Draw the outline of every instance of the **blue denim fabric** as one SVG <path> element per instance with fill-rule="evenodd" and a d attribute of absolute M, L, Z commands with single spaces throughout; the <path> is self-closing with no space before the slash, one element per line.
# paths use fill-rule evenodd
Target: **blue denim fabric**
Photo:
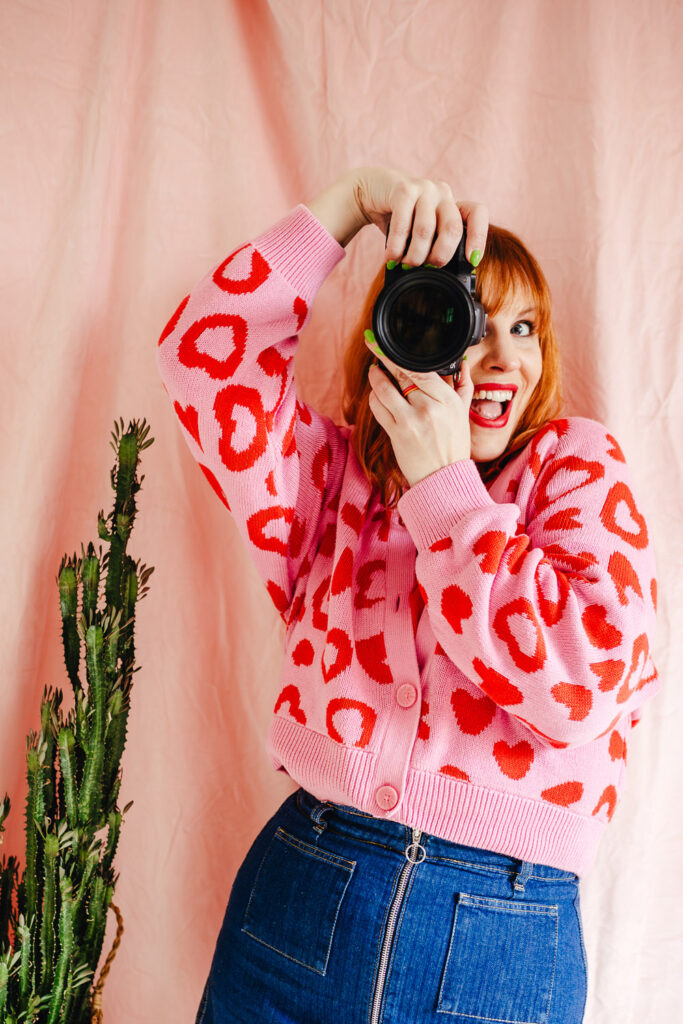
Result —
<path fill-rule="evenodd" d="M 410 827 L 318 799 L 301 788 L 285 800 L 254 841 L 236 875 L 195 1024 L 445 1024 L 579 1024 L 583 1019 L 587 988 L 586 960 L 581 925 L 578 875 L 566 871 L 451 842 L 424 833 L 415 845 Z"/>

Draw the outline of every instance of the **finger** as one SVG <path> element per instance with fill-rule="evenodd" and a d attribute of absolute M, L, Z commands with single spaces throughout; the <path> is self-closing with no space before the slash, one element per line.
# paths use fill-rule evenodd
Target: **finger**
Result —
<path fill-rule="evenodd" d="M 472 397 L 474 390 L 474 385 L 472 380 L 468 362 L 466 358 L 462 362 L 460 367 L 459 374 L 455 379 L 454 384 L 454 390 L 464 401 L 471 402 Z"/>
<path fill-rule="evenodd" d="M 453 197 L 443 199 L 438 205 L 436 209 L 437 234 L 432 247 L 425 262 L 438 266 L 444 266 L 451 260 L 460 241 L 463 230 L 463 223 L 459 208 Z"/>
<path fill-rule="evenodd" d="M 402 391 L 410 383 L 416 383 L 420 391 L 412 391 L 408 397 L 419 399 L 425 395 L 440 401 L 447 401 L 452 398 L 453 390 L 449 384 L 435 371 L 423 372 L 413 371 L 399 366 L 394 362 L 382 351 L 377 342 L 372 331 L 368 330 L 365 333 L 365 344 L 373 353 L 384 367 L 391 373 Z M 396 388 L 387 378 L 388 382 L 396 393 L 399 394 Z"/>
<path fill-rule="evenodd" d="M 395 187 L 390 200 L 391 206 L 391 215 L 385 253 L 388 260 L 400 260 L 404 254 L 412 224 L 414 211 L 418 193 L 417 187 L 406 181 L 401 181 Z"/>
<path fill-rule="evenodd" d="M 479 257 L 473 265 L 477 265 L 484 252 L 489 223 L 489 210 L 484 204 L 468 202 L 458 202 L 457 205 L 465 223 L 467 235 L 466 246 L 466 258 L 471 262 L 472 253 L 478 251 Z"/>
<path fill-rule="evenodd" d="M 437 225 L 435 198 L 430 190 L 421 194 L 415 206 L 413 220 L 410 245 L 402 260 L 404 264 L 411 266 L 419 266 L 424 263 L 433 243 Z"/>
<path fill-rule="evenodd" d="M 404 400 L 378 367 L 372 364 L 368 370 L 368 379 L 370 386 L 370 391 L 368 399 L 371 410 L 376 419 L 387 431 L 395 425 L 397 419 L 401 414 L 401 404 Z"/>

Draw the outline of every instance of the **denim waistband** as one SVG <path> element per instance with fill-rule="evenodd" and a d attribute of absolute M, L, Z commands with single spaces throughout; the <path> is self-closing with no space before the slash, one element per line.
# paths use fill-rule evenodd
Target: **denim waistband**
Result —
<path fill-rule="evenodd" d="M 398 853 L 404 853 L 407 843 L 411 840 L 410 827 L 400 822 L 380 818 L 347 805 L 322 800 L 300 787 L 294 795 L 299 810 L 308 816 L 322 829 L 329 825 L 335 830 L 367 842 L 378 843 Z M 424 850 L 427 859 L 474 867 L 494 872 L 498 871 L 520 877 L 519 889 L 523 889 L 525 878 L 532 878 L 571 882 L 578 885 L 579 879 L 577 874 L 548 865 L 527 861 L 505 854 L 457 843 L 423 832 L 420 839 L 420 845 Z"/>

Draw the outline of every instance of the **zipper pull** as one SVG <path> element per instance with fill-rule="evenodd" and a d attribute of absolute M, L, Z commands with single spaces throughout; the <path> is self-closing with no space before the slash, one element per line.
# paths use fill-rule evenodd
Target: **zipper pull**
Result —
<path fill-rule="evenodd" d="M 419 864 L 426 859 L 426 850 L 421 844 L 422 831 L 412 826 L 412 840 L 407 846 L 404 852 L 407 860 L 411 863 Z"/>

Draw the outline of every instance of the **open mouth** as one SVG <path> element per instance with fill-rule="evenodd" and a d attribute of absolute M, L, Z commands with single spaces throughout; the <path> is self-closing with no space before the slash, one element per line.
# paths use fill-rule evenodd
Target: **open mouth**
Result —
<path fill-rule="evenodd" d="M 479 400 L 475 403 L 471 403 L 469 411 L 470 419 L 477 425 L 492 428 L 500 428 L 507 424 L 513 400 L 497 403 L 486 400 Z M 483 414 L 483 411 L 490 413 L 495 405 L 500 406 L 502 410 L 499 415 L 492 416 Z M 483 406 L 482 412 L 476 411 Z M 474 408 L 476 403 L 477 408 Z"/>

